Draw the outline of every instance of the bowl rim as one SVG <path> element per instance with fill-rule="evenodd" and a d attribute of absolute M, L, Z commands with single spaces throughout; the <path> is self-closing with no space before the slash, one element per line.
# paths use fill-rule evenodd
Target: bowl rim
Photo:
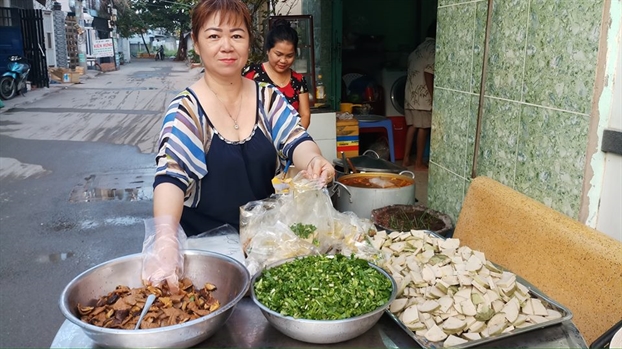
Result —
<path fill-rule="evenodd" d="M 267 307 L 257 299 L 254 289 L 254 285 L 256 281 L 263 273 L 263 271 L 286 263 L 298 259 L 314 256 L 325 256 L 331 258 L 335 255 L 324 255 L 306 255 L 293 257 L 278 261 L 268 265 L 260 271 L 255 274 L 252 279 L 250 285 L 251 297 L 254 303 L 263 311 L 282 319 L 293 320 L 304 323 L 317 324 L 334 324 L 344 322 L 350 322 L 354 320 L 370 317 L 370 316 L 387 309 L 397 296 L 397 291 L 398 287 L 396 282 L 392 276 L 389 273 L 379 266 L 367 260 L 368 265 L 373 268 L 387 278 L 388 278 L 392 285 L 392 292 L 387 302 L 371 311 L 361 315 L 344 319 L 332 320 L 315 320 L 311 319 L 295 318 L 291 316 L 285 316 Z"/>
<path fill-rule="evenodd" d="M 65 301 L 70 288 L 78 280 L 92 273 L 96 270 L 114 262 L 120 262 L 140 258 L 143 254 L 139 253 L 118 257 L 101 263 L 90 268 L 76 276 L 66 285 L 61 294 L 59 301 L 59 308 L 66 319 L 82 328 L 87 332 L 93 331 L 104 334 L 140 335 L 150 333 L 159 333 L 166 332 L 188 327 L 193 324 L 199 323 L 215 317 L 227 311 L 236 305 L 246 294 L 251 284 L 251 278 L 248 269 L 239 261 L 231 257 L 221 253 L 210 251 L 194 249 L 183 249 L 184 257 L 189 256 L 196 255 L 216 257 L 233 263 L 238 269 L 242 270 L 245 277 L 245 283 L 241 292 L 229 302 L 214 312 L 196 319 L 179 324 L 150 329 L 141 329 L 137 330 L 131 329 L 115 329 L 96 326 L 85 322 L 76 317 L 65 305 Z"/>

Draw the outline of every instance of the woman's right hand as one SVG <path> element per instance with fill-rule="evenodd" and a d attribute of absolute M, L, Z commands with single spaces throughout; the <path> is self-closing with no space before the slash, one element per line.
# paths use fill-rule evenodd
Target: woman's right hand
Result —
<path fill-rule="evenodd" d="M 172 295 L 179 293 L 179 280 L 183 273 L 184 262 L 182 248 L 185 235 L 179 224 L 169 217 L 158 217 L 145 222 L 146 232 L 146 236 L 143 245 L 143 259 L 142 278 L 144 282 L 155 286 L 159 286 L 166 282 Z"/>

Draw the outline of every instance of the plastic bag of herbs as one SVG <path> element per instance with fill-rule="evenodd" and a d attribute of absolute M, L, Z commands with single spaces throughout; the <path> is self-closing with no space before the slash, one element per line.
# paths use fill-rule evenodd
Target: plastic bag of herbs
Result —
<path fill-rule="evenodd" d="M 298 256 L 317 254 L 339 254 L 352 255 L 377 263 L 384 258 L 382 253 L 371 245 L 368 238 L 370 231 L 375 231 L 374 225 L 370 220 L 359 218 L 352 213 L 341 213 L 334 208 L 328 191 L 323 187 L 323 183 L 305 178 L 303 173 L 298 173 L 289 184 L 290 190 L 285 194 L 275 195 L 268 199 L 250 202 L 240 208 L 240 240 L 246 257 L 245 263 L 252 275 L 266 266 L 281 260 Z"/>

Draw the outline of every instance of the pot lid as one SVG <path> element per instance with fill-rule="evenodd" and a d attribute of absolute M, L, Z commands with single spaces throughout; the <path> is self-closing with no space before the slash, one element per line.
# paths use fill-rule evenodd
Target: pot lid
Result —
<path fill-rule="evenodd" d="M 407 170 L 405 167 L 395 164 L 383 159 L 373 157 L 369 155 L 363 155 L 349 158 L 352 163 L 358 171 L 371 172 L 385 172 L 398 173 L 402 171 Z M 335 159 L 333 162 L 335 166 L 337 166 L 343 169 L 344 168 L 342 159 Z"/>

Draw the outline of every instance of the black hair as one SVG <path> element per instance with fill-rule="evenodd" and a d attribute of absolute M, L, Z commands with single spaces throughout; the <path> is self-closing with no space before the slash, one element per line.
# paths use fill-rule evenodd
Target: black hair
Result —
<path fill-rule="evenodd" d="M 272 29 L 269 32 L 266 38 L 265 45 L 265 50 L 268 51 L 274 47 L 276 43 L 283 41 L 290 42 L 293 46 L 295 51 L 297 51 L 298 41 L 298 34 L 295 29 L 292 28 L 290 22 L 283 19 L 279 19 L 274 22 Z"/>
<path fill-rule="evenodd" d="M 427 32 L 427 37 L 431 37 L 434 38 L 436 37 L 436 33 L 437 21 L 435 21 L 429 25 Z"/>

